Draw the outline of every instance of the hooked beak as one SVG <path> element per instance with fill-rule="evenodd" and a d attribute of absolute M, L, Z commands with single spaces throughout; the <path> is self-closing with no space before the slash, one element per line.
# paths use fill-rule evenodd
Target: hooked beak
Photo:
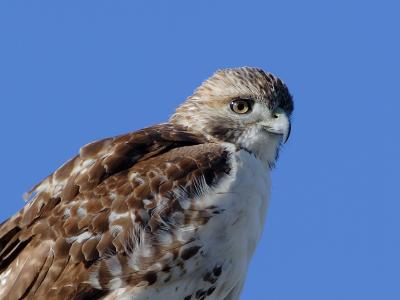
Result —
<path fill-rule="evenodd" d="M 275 134 L 281 135 L 282 137 L 283 143 L 286 143 L 290 135 L 291 129 L 291 125 L 290 120 L 286 113 L 283 110 L 279 109 L 273 113 L 273 117 L 267 124 L 263 126 L 268 132 Z"/>

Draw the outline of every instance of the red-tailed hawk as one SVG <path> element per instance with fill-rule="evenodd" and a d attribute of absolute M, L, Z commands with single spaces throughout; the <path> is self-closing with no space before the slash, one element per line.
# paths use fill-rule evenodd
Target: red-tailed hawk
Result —
<path fill-rule="evenodd" d="M 168 122 L 123 135 L 94 142 L 83 147 L 77 155 L 32 189 L 28 196 L 29 201 L 22 210 L 0 226 L 0 299 L 79 299 L 186 300 L 205 299 L 231 300 L 238 299 L 252 254 L 261 234 L 270 190 L 270 170 L 276 160 L 280 146 L 288 138 L 293 102 L 287 88 L 280 79 L 260 69 L 248 67 L 218 71 L 206 81 L 177 109 Z"/>

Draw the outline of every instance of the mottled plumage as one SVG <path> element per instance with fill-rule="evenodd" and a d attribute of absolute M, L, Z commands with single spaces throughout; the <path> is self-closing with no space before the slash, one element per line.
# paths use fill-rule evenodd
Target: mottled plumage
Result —
<path fill-rule="evenodd" d="M 164 299 L 214 299 L 237 300 L 244 282 L 248 264 L 262 231 L 270 186 L 269 172 L 276 159 L 281 143 L 288 138 L 290 127 L 289 118 L 293 109 L 293 102 L 285 85 L 276 77 L 257 68 L 239 68 L 219 71 L 201 85 L 178 109 L 168 122 L 116 137 L 102 140 L 84 146 L 76 156 L 39 184 L 27 196 L 29 201 L 22 210 L 0 226 L 0 299 Z"/>

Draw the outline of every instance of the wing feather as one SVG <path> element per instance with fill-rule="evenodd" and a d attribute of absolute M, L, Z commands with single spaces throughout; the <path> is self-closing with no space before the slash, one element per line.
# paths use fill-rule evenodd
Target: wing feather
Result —
<path fill-rule="evenodd" d="M 174 236 L 172 228 L 205 224 L 212 214 L 213 210 L 196 211 L 195 203 L 183 203 L 183 199 L 197 199 L 205 186 L 211 186 L 230 172 L 228 152 L 218 144 L 212 143 L 202 136 L 175 125 L 161 124 L 128 134 L 95 142 L 83 147 L 79 154 L 32 189 L 29 195 L 30 201 L 21 211 L 0 226 L 0 298 L 25 299 L 45 297 L 49 299 L 96 299 L 104 296 L 107 291 L 121 284 L 132 286 L 144 283 L 151 286 L 157 279 L 153 266 L 157 263 L 169 268 L 179 267 L 179 255 L 183 248 L 193 246 L 193 237 Z M 166 253 L 175 253 L 172 258 L 166 258 Z"/>

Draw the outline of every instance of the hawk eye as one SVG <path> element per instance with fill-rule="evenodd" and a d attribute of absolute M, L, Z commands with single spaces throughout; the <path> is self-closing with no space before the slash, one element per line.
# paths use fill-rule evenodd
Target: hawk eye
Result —
<path fill-rule="evenodd" d="M 250 100 L 242 99 L 236 99 L 238 100 L 234 100 L 230 103 L 230 107 L 232 111 L 238 114 L 244 114 L 250 112 L 251 108 L 251 105 Z"/>

